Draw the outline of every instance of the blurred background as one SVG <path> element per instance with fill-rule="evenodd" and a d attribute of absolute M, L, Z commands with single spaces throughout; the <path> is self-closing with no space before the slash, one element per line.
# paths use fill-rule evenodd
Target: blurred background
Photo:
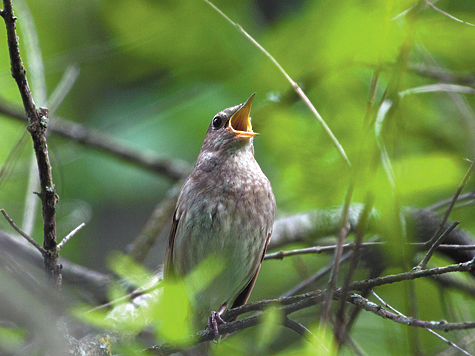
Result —
<path fill-rule="evenodd" d="M 218 111 L 241 103 L 256 91 L 252 111 L 253 129 L 261 134 L 254 140 L 256 159 L 272 184 L 277 202 L 277 217 L 343 204 L 352 172 L 322 127 L 271 61 L 237 30 L 204 1 L 180 0 L 83 0 L 79 2 L 58 0 L 14 1 L 22 55 L 37 106 L 52 106 L 60 82 L 72 88 L 50 116 L 51 123 L 58 117 L 92 128 L 125 144 L 191 168 L 199 152 L 209 122 Z M 452 196 L 463 177 L 475 152 L 474 76 L 475 58 L 475 2 L 467 0 L 438 1 L 433 4 L 461 21 L 450 18 L 422 1 L 239 0 L 218 0 L 214 3 L 269 51 L 308 96 L 343 147 L 357 174 L 352 202 L 363 202 L 369 190 L 374 194 L 376 209 L 389 210 L 395 206 L 426 207 Z M 64 248 L 60 256 L 93 269 L 105 272 L 111 251 L 126 252 L 157 205 L 174 183 L 170 179 L 50 133 L 49 149 L 58 197 L 58 235 L 60 239 L 84 221 L 87 225 Z M 41 207 L 37 205 L 35 221 L 29 223 L 24 211 L 34 197 L 29 187 L 33 150 L 25 123 L 0 114 L 0 164 L 4 167 L 0 181 L 0 204 L 18 225 L 29 224 L 37 241 L 42 242 Z M 315 269 L 331 261 L 331 255 L 265 262 L 251 300 L 277 297 Z M 372 317 L 364 318 L 353 337 L 371 354 L 406 354 L 410 347 L 399 340 L 412 330 Z M 5 29 L 0 32 L 0 105 L 21 107 L 19 92 L 11 76 Z M 366 136 L 375 137 L 374 128 L 380 101 L 387 92 L 393 104 L 377 137 L 384 142 L 394 176 L 393 185 L 379 158 L 380 145 L 367 144 Z M 434 286 L 423 282 L 418 287 L 422 318 L 440 320 L 440 302 Z M 475 234 L 474 207 L 456 210 L 451 218 L 462 221 L 461 228 Z M 145 263 L 152 271 L 163 259 L 165 238 L 161 238 Z M 447 347 L 424 334 L 422 341 L 427 354 L 433 354 Z M 378 342 L 377 353 L 367 348 L 376 343 L 374 331 L 382 329 L 386 343 Z M 381 293 L 391 299 L 397 288 L 388 287 Z M 8 223 L 0 218 L 0 229 L 10 231 Z M 464 319 L 470 319 L 474 310 L 464 310 Z M 466 190 L 473 190 L 473 178 Z M 377 77 L 376 90 L 370 89 Z"/>

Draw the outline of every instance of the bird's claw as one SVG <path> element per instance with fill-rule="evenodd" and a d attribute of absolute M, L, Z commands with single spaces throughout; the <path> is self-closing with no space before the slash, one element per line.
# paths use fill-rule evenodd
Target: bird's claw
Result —
<path fill-rule="evenodd" d="M 208 319 L 208 327 L 214 331 L 215 337 L 217 337 L 219 336 L 218 325 L 224 324 L 225 322 L 222 318 L 220 313 L 212 310 L 211 315 Z"/>

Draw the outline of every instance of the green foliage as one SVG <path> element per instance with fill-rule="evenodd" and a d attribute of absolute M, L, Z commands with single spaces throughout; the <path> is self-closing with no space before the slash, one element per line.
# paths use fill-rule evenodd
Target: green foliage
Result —
<path fill-rule="evenodd" d="M 157 303 L 153 312 L 157 326 L 157 339 L 166 341 L 174 345 L 185 345 L 193 341 L 189 339 L 193 329 L 191 316 L 193 315 L 193 310 L 191 306 L 190 300 L 185 287 L 182 282 L 173 282 L 165 285 L 161 296 Z"/>
<path fill-rule="evenodd" d="M 26 335 L 25 329 L 19 328 L 12 328 L 0 327 L 0 345 L 1 345 L 0 349 L 7 353 L 13 352 L 24 343 Z"/>
<path fill-rule="evenodd" d="M 262 353 L 266 346 L 271 343 L 271 341 L 277 337 L 279 328 L 281 328 L 283 321 L 283 316 L 281 311 L 275 308 L 270 308 L 266 310 L 262 316 L 262 320 L 258 327 L 257 332 L 257 343 L 256 348 Z"/>
<path fill-rule="evenodd" d="M 142 286 L 148 284 L 153 277 L 153 275 L 142 266 L 137 264 L 128 256 L 118 251 L 113 251 L 108 257 L 108 264 L 109 268 L 113 271 L 125 281 L 137 287 Z"/>
<path fill-rule="evenodd" d="M 260 1 L 219 1 L 215 4 L 259 41 L 303 89 L 341 143 L 353 165 L 348 168 L 318 122 L 270 60 L 203 1 L 105 0 L 83 0 L 79 3 L 61 1 L 39 0 L 27 2 L 36 25 L 45 68 L 47 92 L 50 96 L 69 64 L 78 64 L 81 75 L 55 114 L 87 126 L 142 150 L 150 150 L 160 157 L 185 160 L 191 167 L 199 151 L 207 126 L 216 112 L 243 101 L 257 91 L 252 113 L 254 129 L 261 134 L 255 140 L 256 158 L 273 185 L 279 216 L 342 204 L 351 178 L 356 182 L 352 202 L 364 202 L 370 194 L 382 220 L 380 233 L 388 243 L 386 257 L 402 268 L 413 266 L 400 216 L 402 206 L 425 207 L 452 195 L 469 166 L 464 158 L 473 158 L 474 126 L 474 95 L 451 92 L 412 93 L 399 97 L 400 92 L 426 85 L 444 83 L 449 79 L 439 75 L 446 70 L 457 84 L 473 87 L 475 27 L 455 21 L 427 6 L 415 13 L 416 0 L 358 1 L 297 1 L 293 11 L 283 11 L 270 20 Z M 84 221 L 88 226 L 63 249 L 62 256 L 95 269 L 109 269 L 135 287 L 147 284 L 156 266 L 163 261 L 164 239 L 151 254 L 145 269 L 114 250 L 126 250 L 170 185 L 169 181 L 54 135 L 48 136 L 56 189 L 60 196 L 58 226 L 61 237 Z M 135 333 L 145 327 L 152 330 L 157 339 L 180 344 L 197 328 L 188 317 L 193 306 L 189 291 L 180 283 L 164 284 L 165 296 L 135 317 L 120 323 L 110 320 L 104 312 L 74 313 L 93 325 Z M 359 346 L 371 354 L 411 354 L 412 329 L 363 313 L 351 332 Z M 252 299 L 275 298 L 329 262 L 332 256 L 317 256 L 289 260 L 265 262 Z M 28 139 L 15 150 L 5 175 L 0 178 L 0 204 L 20 226 L 23 214 L 31 158 L 31 144 Z M 473 302 L 459 293 L 447 292 L 444 302 L 430 282 L 416 283 L 415 293 L 422 317 L 437 320 L 446 317 L 442 310 L 445 304 L 456 305 L 454 317 L 473 314 Z M 315 349 L 303 343 L 285 343 L 289 331 L 274 327 L 282 316 L 271 309 L 257 329 L 259 342 L 255 348 L 279 355 L 315 354 Z M 0 33 L 0 100 L 21 105 L 18 89 L 11 77 L 4 29 Z M 1 114 L 0 119 L 0 165 L 4 164 L 27 126 Z M 240 355 L 254 349 L 246 344 L 254 336 L 244 333 L 244 337 L 229 338 L 213 348 L 215 354 Z M 434 4 L 465 22 L 475 23 L 474 6 L 469 0 L 461 0 Z M 381 287 L 383 299 L 407 313 L 411 302 L 407 287 Z M 219 261 L 209 260 L 188 278 L 201 290 L 219 273 Z M 394 91 L 391 111 L 383 118 L 377 139 L 374 126 L 381 101 L 387 89 Z M 27 53 L 23 41 L 27 34 L 24 10 L 17 9 L 21 53 L 27 67 L 36 54 Z M 453 212 L 465 230 L 475 233 L 474 207 Z M 317 326 L 312 329 L 322 341 L 318 355 L 335 352 L 330 330 L 320 333 Z M 443 351 L 445 345 L 424 334 L 421 339 L 427 354 Z M 0 344 L 22 338 L 21 332 L 1 328 Z M 123 284 L 113 284 L 108 294 L 112 301 L 128 294 Z M 373 107 L 368 108 L 371 82 L 378 72 Z M 40 209 L 32 236 L 41 242 Z M 382 164 L 381 142 L 387 151 L 387 170 Z M 0 218 L 0 228 L 11 231 L 7 223 Z M 473 178 L 466 190 L 473 190 Z"/>

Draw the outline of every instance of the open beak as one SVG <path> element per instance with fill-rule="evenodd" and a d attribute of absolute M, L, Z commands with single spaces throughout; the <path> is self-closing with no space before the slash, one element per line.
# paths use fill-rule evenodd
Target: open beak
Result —
<path fill-rule="evenodd" d="M 250 117 L 251 105 L 255 95 L 254 92 L 244 104 L 242 104 L 240 108 L 234 113 L 229 122 L 229 126 L 235 135 L 235 137 L 251 138 L 259 134 L 254 132 L 253 133 Z"/>

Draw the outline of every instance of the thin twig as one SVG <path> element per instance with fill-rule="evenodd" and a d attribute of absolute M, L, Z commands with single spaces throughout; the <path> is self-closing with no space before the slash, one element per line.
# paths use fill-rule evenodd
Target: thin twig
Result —
<path fill-rule="evenodd" d="M 85 223 L 82 223 L 72 231 L 59 243 L 57 247 L 58 252 L 59 254 L 61 250 L 64 246 L 70 239 L 72 237 L 81 229 L 85 226 Z"/>
<path fill-rule="evenodd" d="M 446 199 L 436 203 L 426 208 L 428 210 L 433 211 L 438 209 L 446 205 L 449 205 L 453 200 L 453 196 L 452 198 Z M 457 202 L 468 200 L 475 200 L 475 191 L 473 191 L 461 195 L 457 198 Z"/>
<path fill-rule="evenodd" d="M 320 342 L 314 334 L 307 328 L 303 325 L 287 317 L 284 318 L 283 326 L 284 326 L 294 331 L 300 335 L 306 340 L 313 346 L 315 347 L 315 345 L 320 344 Z"/>
<path fill-rule="evenodd" d="M 135 290 L 127 294 L 113 300 L 111 300 L 98 306 L 84 312 L 84 314 L 88 314 L 92 312 L 100 310 L 114 306 L 124 302 L 125 301 L 132 301 L 136 298 L 145 294 L 153 292 L 161 286 L 161 279 L 158 279 L 156 283 L 154 283 L 150 286 L 144 288 L 142 287 Z"/>
<path fill-rule="evenodd" d="M 264 260 L 274 260 L 272 259 L 282 260 L 283 258 L 297 255 L 314 254 L 320 254 L 326 252 L 330 252 L 334 251 L 337 247 L 337 245 L 330 245 L 328 246 L 315 246 L 306 248 L 291 250 L 287 251 L 283 250 L 273 253 L 266 254 Z M 387 242 L 367 242 L 361 244 L 361 247 L 367 247 L 379 245 L 385 245 Z M 341 246 L 344 250 L 349 249 L 354 249 L 354 243 L 348 243 Z"/>
<path fill-rule="evenodd" d="M 369 215 L 373 206 L 373 201 L 374 201 L 372 193 L 368 193 L 367 200 L 356 230 L 357 230 L 350 263 L 343 287 L 342 288 L 342 300 L 346 300 L 349 285 L 352 281 L 354 272 L 356 271 L 359 259 L 362 242 L 368 223 Z M 345 324 L 345 311 L 346 303 L 341 302 L 338 310 L 336 314 L 336 320 L 337 320 L 334 333 L 341 344 L 343 341 L 344 332 L 343 331 Z"/>
<path fill-rule="evenodd" d="M 449 266 L 432 268 L 433 269 L 414 270 L 395 275 L 389 275 L 385 276 L 358 282 L 352 282 L 349 287 L 349 290 L 362 290 L 366 288 L 373 288 L 377 286 L 399 282 L 407 280 L 411 280 L 424 277 L 433 276 L 449 273 L 457 271 L 473 272 L 475 268 L 475 259 L 470 260 L 470 261 Z"/>
<path fill-rule="evenodd" d="M 321 318 L 321 324 L 325 324 L 328 322 L 329 318 L 331 303 L 330 303 L 333 298 L 333 293 L 336 286 L 336 282 L 338 277 L 342 254 L 344 241 L 350 231 L 351 226 L 349 222 L 349 213 L 351 201 L 354 185 L 354 180 L 349 185 L 345 199 L 345 203 L 342 216 L 341 223 L 341 229 L 338 238 L 337 243 L 337 247 L 335 251 L 332 270 L 323 308 L 323 312 Z"/>
<path fill-rule="evenodd" d="M 468 356 L 472 356 L 473 355 L 469 353 L 451 341 L 445 338 L 434 331 L 428 328 L 423 328 L 434 335 L 446 343 L 450 346 L 458 350 L 464 354 Z M 401 313 L 397 310 L 384 301 L 381 297 L 374 292 L 374 290 L 371 290 L 372 293 L 384 306 L 392 311 L 398 315 L 407 318 L 404 314 Z"/>
<path fill-rule="evenodd" d="M 439 235 L 443 230 L 450 214 L 456 202 L 467 182 L 469 178 L 475 167 L 475 160 L 473 160 L 470 166 L 461 183 L 458 187 L 451 201 L 439 226 L 437 230 L 432 237 L 428 242 L 428 246 L 433 245 L 439 236 Z"/>
<path fill-rule="evenodd" d="M 468 251 L 475 250 L 475 245 L 453 245 L 441 244 L 438 249 L 441 250 L 451 250 Z M 414 242 L 416 243 L 411 243 L 411 245 L 418 245 L 422 246 L 426 244 L 425 242 Z"/>
<path fill-rule="evenodd" d="M 460 222 L 456 221 L 450 227 L 445 230 L 443 234 L 441 234 L 439 238 L 432 244 L 422 260 L 421 261 L 414 269 L 424 269 L 432 256 L 437 248 L 438 248 L 445 238 L 458 226 Z"/>
<path fill-rule="evenodd" d="M 316 254 L 321 254 L 325 252 L 330 252 L 334 251 L 337 247 L 337 245 L 330 245 L 326 246 L 315 246 L 306 248 L 284 251 L 286 250 L 281 250 L 277 252 L 266 254 L 264 260 L 281 260 L 287 257 L 295 256 L 299 255 Z M 461 251 L 464 250 L 466 251 L 475 250 L 475 244 L 471 245 L 449 244 L 440 244 L 437 249 L 440 250 L 457 250 Z M 360 247 L 365 248 L 379 246 L 383 246 L 389 243 L 385 241 L 379 241 L 377 242 L 367 242 L 361 243 Z M 426 250 L 427 244 L 426 242 L 411 242 L 409 243 L 404 243 L 404 245 L 413 246 L 417 247 L 421 250 Z M 355 243 L 347 243 L 342 246 L 344 250 L 353 249 Z"/>
<path fill-rule="evenodd" d="M 263 53 L 267 56 L 285 77 L 289 82 L 293 88 L 296 92 L 310 109 L 322 126 L 330 138 L 340 154 L 348 164 L 350 166 L 352 166 L 343 148 L 328 126 L 309 99 L 300 87 L 286 72 L 279 63 L 275 60 L 273 56 L 268 52 L 250 35 L 238 24 L 234 22 L 215 5 L 208 0 L 203 0 L 207 3 L 224 18 L 231 24 L 235 27 L 248 39 Z"/>
<path fill-rule="evenodd" d="M 18 227 L 9 216 L 4 209 L 0 209 L 0 211 L 11 226 L 12 228 L 22 236 L 39 251 L 42 255 L 46 254 L 46 250 L 41 246 L 32 238 Z"/>
<path fill-rule="evenodd" d="M 380 305 L 372 302 L 354 293 L 348 297 L 347 301 L 355 305 L 382 317 L 401 324 L 429 329 L 446 331 L 459 330 L 475 329 L 475 322 L 450 323 L 444 320 L 438 321 L 426 321 L 393 313 L 389 312 Z"/>
<path fill-rule="evenodd" d="M 430 2 L 426 0 L 426 4 L 428 5 L 438 12 L 458 22 L 471 26 L 475 26 L 475 25 L 465 21 L 459 19 L 442 10 L 438 8 Z"/>
<path fill-rule="evenodd" d="M 435 84 L 431 84 L 417 87 L 404 90 L 404 91 L 399 92 L 400 97 L 402 98 L 407 95 L 414 94 L 434 92 L 447 92 L 452 93 L 471 94 L 475 94 L 475 89 L 468 86 L 464 86 L 452 84 L 442 83 Z"/>
<path fill-rule="evenodd" d="M 378 84 L 381 71 L 382 68 L 381 61 L 379 61 L 374 71 L 373 76 L 371 82 L 369 97 L 367 104 L 364 121 L 365 125 L 369 125 L 371 116 L 372 116 L 374 109 L 374 105 L 376 93 L 376 91 Z"/>

